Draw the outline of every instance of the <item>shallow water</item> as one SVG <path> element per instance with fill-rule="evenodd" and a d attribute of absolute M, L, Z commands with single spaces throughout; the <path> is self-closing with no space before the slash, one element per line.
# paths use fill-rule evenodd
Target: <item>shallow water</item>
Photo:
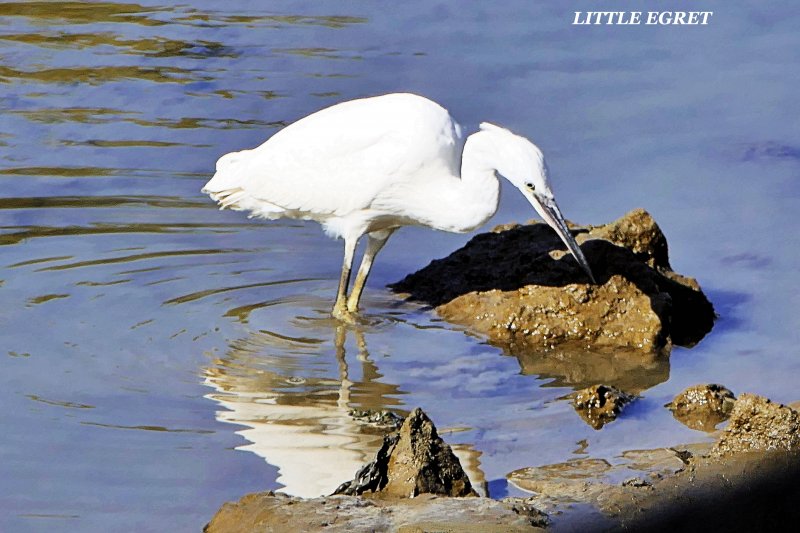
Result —
<path fill-rule="evenodd" d="M 786 402 L 798 400 L 798 232 L 800 136 L 794 116 L 800 43 L 796 11 L 787 1 L 752 8 L 707 1 L 717 14 L 710 27 L 571 27 L 572 11 L 590 3 L 547 6 L 515 1 L 470 10 L 448 1 L 426 7 L 355 3 L 279 2 L 255 9 L 251 2 L 195 2 L 190 4 L 42 2 L 0 3 L 0 181 L 0 296 L 2 436 L 0 440 L 0 530 L 11 531 L 199 530 L 220 504 L 252 491 L 278 488 L 304 496 L 330 492 L 373 454 L 381 437 L 346 414 L 351 408 L 425 409 L 459 453 L 473 480 L 498 498 L 510 491 L 504 476 L 517 468 L 582 457 L 613 458 L 623 451 L 708 439 L 676 423 L 662 405 L 687 385 L 712 381 Z M 405 228 L 393 237 L 380 257 L 363 300 L 372 325 L 341 331 L 327 316 L 338 278 L 341 244 L 326 238 L 316 225 L 290 221 L 264 224 L 216 208 L 199 191 L 221 153 L 254 146 L 289 122 L 336 101 L 404 89 L 440 100 L 469 130 L 488 119 L 528 135 L 547 152 L 559 203 L 568 217 L 584 223 L 606 222 L 639 205 L 650 210 L 669 238 L 674 269 L 698 278 L 721 314 L 714 332 L 696 348 L 674 350 L 668 365 L 623 369 L 627 379 L 647 389 L 622 419 L 597 432 L 585 425 L 562 397 L 578 383 L 566 369 L 517 360 L 389 293 L 383 286 L 462 245 L 470 237 Z M 525 220 L 533 216 L 522 198 L 506 193 L 493 223 Z"/>

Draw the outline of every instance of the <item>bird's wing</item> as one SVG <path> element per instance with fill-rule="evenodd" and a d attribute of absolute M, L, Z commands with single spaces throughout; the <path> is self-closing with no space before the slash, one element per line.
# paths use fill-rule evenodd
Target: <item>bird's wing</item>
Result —
<path fill-rule="evenodd" d="M 443 108 L 423 98 L 410 95 L 390 95 L 396 98 L 381 97 L 346 102 L 311 115 L 286 128 L 255 149 L 226 155 L 218 164 L 218 173 L 205 189 L 237 188 L 252 199 L 264 201 L 290 210 L 323 215 L 341 215 L 368 208 L 383 195 L 390 194 L 393 187 L 409 186 L 409 182 L 440 172 L 457 173 L 459 155 L 457 151 L 459 129 Z"/>

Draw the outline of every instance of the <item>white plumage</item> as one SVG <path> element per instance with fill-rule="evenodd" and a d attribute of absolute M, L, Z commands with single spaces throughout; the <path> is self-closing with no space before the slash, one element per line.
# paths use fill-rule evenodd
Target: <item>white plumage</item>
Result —
<path fill-rule="evenodd" d="M 526 139 L 497 126 L 486 123 L 462 145 L 461 129 L 444 108 L 425 98 L 411 94 L 391 94 L 341 103 L 314 113 L 281 130 L 257 148 L 226 154 L 218 160 L 214 177 L 202 189 L 224 208 L 249 211 L 252 216 L 273 219 L 284 217 L 319 221 L 329 235 L 345 239 L 345 256 L 338 297 L 332 314 L 342 319 L 352 319 L 373 259 L 394 230 L 402 225 L 421 225 L 452 232 L 469 231 L 484 223 L 497 209 L 499 190 L 495 170 L 518 187 L 548 223 L 556 229 L 575 257 L 591 277 L 589 266 L 567 228 L 550 191 L 546 165 L 540 150 Z M 349 298 L 346 294 L 355 247 L 360 236 L 369 234 L 367 249 Z"/>

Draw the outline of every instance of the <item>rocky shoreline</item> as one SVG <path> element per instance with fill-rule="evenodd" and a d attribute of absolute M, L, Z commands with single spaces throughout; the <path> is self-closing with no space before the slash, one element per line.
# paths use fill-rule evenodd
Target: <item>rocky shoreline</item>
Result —
<path fill-rule="evenodd" d="M 437 433 L 434 425 L 420 409 L 414 410 L 396 432 L 388 434 L 375 459 L 330 496 L 306 499 L 269 492 L 247 495 L 237 502 L 224 504 L 204 530 L 209 533 L 316 531 L 395 531 L 399 532 L 448 531 L 535 531 L 543 529 L 595 531 L 711 530 L 752 531 L 795 518 L 800 512 L 793 503 L 800 492 L 795 480 L 800 471 L 800 412 L 753 394 L 743 394 L 733 404 L 728 425 L 715 442 L 649 450 L 630 450 L 613 463 L 602 459 L 575 459 L 564 463 L 520 469 L 507 475 L 511 484 L 531 493 L 531 497 L 496 500 L 476 495 L 458 461 Z"/>

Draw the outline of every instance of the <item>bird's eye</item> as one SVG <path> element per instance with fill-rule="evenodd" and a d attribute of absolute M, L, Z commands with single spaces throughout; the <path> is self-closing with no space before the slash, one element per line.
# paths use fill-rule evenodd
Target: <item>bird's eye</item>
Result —
<path fill-rule="evenodd" d="M 535 190 L 535 185 L 533 183 L 529 182 L 525 184 L 527 188 L 531 190 Z"/>

